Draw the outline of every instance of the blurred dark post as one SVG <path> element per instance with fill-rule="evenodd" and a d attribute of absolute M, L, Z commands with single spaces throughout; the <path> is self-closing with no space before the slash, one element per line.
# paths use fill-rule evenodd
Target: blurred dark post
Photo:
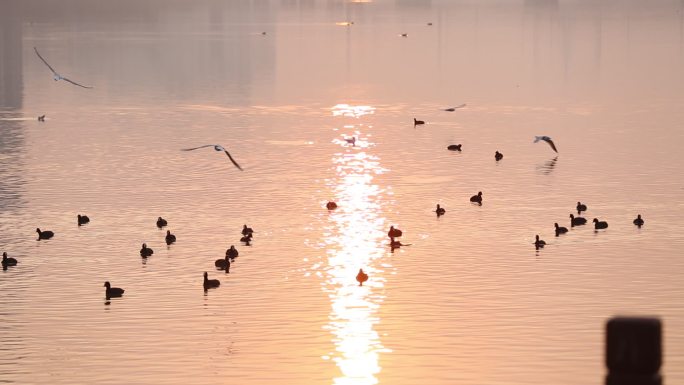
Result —
<path fill-rule="evenodd" d="M 605 385 L 661 385 L 663 381 L 660 372 L 662 361 L 662 328 L 660 319 L 649 317 L 615 317 L 606 322 L 606 363 L 608 370 Z"/>

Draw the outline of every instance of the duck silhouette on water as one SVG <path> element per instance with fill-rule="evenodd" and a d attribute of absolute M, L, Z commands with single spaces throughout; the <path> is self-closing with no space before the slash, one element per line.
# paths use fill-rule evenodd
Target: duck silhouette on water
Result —
<path fill-rule="evenodd" d="M 326 208 L 329 210 L 333 210 L 337 208 L 338 206 L 335 202 L 331 201 L 330 201 L 328 203 L 327 201 Z"/>
<path fill-rule="evenodd" d="M 556 236 L 560 236 L 558 235 L 566 233 L 568 232 L 568 229 L 565 227 L 560 227 L 558 223 L 554 223 L 555 230 Z"/>
<path fill-rule="evenodd" d="M 587 211 L 587 206 L 578 201 L 577 204 L 576 209 L 578 213 L 579 216 L 583 211 Z"/>
<path fill-rule="evenodd" d="M 169 231 L 171 230 L 167 230 L 167 235 L 166 233 L 165 240 L 167 245 L 171 245 L 172 243 L 176 242 L 176 236 Z"/>
<path fill-rule="evenodd" d="M 420 125 L 424 125 L 425 123 L 425 121 L 416 119 L 415 117 L 414 119 L 414 127 Z"/>
<path fill-rule="evenodd" d="M 140 248 L 140 253 L 141 257 L 146 258 L 150 256 L 154 253 L 153 249 L 147 247 L 146 243 L 143 243 L 141 249 Z"/>
<path fill-rule="evenodd" d="M 633 224 L 639 227 L 639 228 L 644 225 L 644 220 L 642 219 L 640 214 L 639 213 L 636 219 L 634 219 Z"/>
<path fill-rule="evenodd" d="M 501 153 L 497 150 L 495 153 L 495 159 L 496 161 L 500 161 L 503 157 L 503 154 Z"/>
<path fill-rule="evenodd" d="M 81 226 L 86 224 L 90 222 L 90 220 L 88 216 L 86 215 L 82 215 L 78 214 L 77 216 L 77 220 L 78 226 Z"/>
<path fill-rule="evenodd" d="M 18 262 L 15 258 L 9 257 L 8 257 L 6 252 L 3 252 L 2 265 L 3 269 L 5 269 L 8 267 L 12 266 L 16 266 Z"/>
<path fill-rule="evenodd" d="M 598 218 L 594 218 L 593 221 L 595 229 L 596 230 L 600 229 L 604 229 L 608 228 L 608 223 L 604 221 L 600 221 Z"/>
<path fill-rule="evenodd" d="M 52 238 L 54 235 L 55 234 L 51 231 L 41 231 L 41 229 L 37 227 L 36 231 L 38 234 L 38 240 L 46 240 Z"/>
<path fill-rule="evenodd" d="M 106 287 L 106 299 L 108 300 L 112 298 L 122 297 L 125 291 L 124 289 L 115 287 L 111 287 L 110 283 L 111 282 L 107 281 L 104 283 L 104 287 Z"/>
<path fill-rule="evenodd" d="M 226 258 L 229 258 L 234 261 L 239 255 L 239 253 L 237 249 L 236 249 L 234 245 L 231 245 L 229 249 L 227 249 L 225 254 Z"/>
<path fill-rule="evenodd" d="M 481 191 L 476 195 L 475 195 L 470 198 L 470 202 L 475 203 L 479 203 L 477 204 L 482 205 L 482 193 Z"/>
<path fill-rule="evenodd" d="M 437 204 L 435 212 L 438 217 L 445 214 L 446 210 L 439 205 L 441 204 Z"/>
<path fill-rule="evenodd" d="M 243 224 L 242 235 L 246 235 L 250 234 L 250 235 L 254 233 L 253 229 L 249 227 L 247 227 L 246 223 L 244 226 Z"/>
<path fill-rule="evenodd" d="M 156 223 L 157 227 L 161 229 L 162 228 L 168 225 L 168 224 L 167 220 L 163 219 L 162 217 L 158 217 L 158 219 Z"/>
<path fill-rule="evenodd" d="M 462 144 L 452 144 L 447 147 L 448 150 L 452 151 L 456 151 L 461 152 L 462 150 Z"/>
<path fill-rule="evenodd" d="M 546 244 L 546 242 L 545 241 L 540 239 L 539 235 L 536 235 L 534 244 L 536 249 L 543 248 Z"/>
<path fill-rule="evenodd" d="M 362 269 L 360 269 L 356 277 L 356 279 L 359 283 L 359 286 L 362 286 L 364 282 L 366 282 L 368 279 L 368 275 L 365 273 L 364 273 Z"/>
<path fill-rule="evenodd" d="M 571 227 L 583 225 L 585 225 L 587 221 L 586 220 L 585 218 L 581 217 L 576 217 L 572 214 L 568 215 L 571 219 Z"/>
<path fill-rule="evenodd" d="M 220 270 L 225 270 L 226 273 L 229 273 L 230 269 L 231 261 L 230 263 L 230 258 L 227 254 L 224 259 L 217 259 L 215 262 L 215 267 L 216 267 Z"/>
<path fill-rule="evenodd" d="M 216 279 L 208 279 L 208 273 L 204 271 L 204 275 L 203 286 L 205 290 L 212 288 L 216 288 L 220 286 L 220 281 Z"/>

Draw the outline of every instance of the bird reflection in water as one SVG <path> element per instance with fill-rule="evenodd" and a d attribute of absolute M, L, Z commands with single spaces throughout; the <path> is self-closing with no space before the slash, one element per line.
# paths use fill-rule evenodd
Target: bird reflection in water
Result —
<path fill-rule="evenodd" d="M 550 174 L 554 169 L 556 165 L 558 157 L 557 156 L 547 161 L 543 164 L 537 166 L 537 170 L 546 175 Z"/>

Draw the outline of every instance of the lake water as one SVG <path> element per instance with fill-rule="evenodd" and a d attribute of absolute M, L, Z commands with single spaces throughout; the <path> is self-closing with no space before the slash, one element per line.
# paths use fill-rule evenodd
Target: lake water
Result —
<path fill-rule="evenodd" d="M 616 314 L 658 315 L 664 321 L 664 381 L 684 383 L 684 232 L 684 180 L 680 155 L 684 140 L 684 5 L 679 1 L 313 1 L 3 1 L 0 13 L 0 248 L 20 263 L 0 273 L 0 382 L 22 384 L 597 384 L 603 381 L 604 322 Z M 589 205 L 585 217 L 609 221 L 609 229 L 597 232 L 587 225 L 555 238 L 553 222 L 566 226 L 578 200 Z M 241 252 L 228 275 L 213 266 L 232 243 Z M 406 247 L 390 251 L 386 234 L 391 224 L 403 230 Z M 223 144 L 245 171 L 241 172 L 221 153 L 209 148 L 184 153 L 180 148 Z M 93 90 L 55 80 L 33 50 L 34 46 L 59 73 Z M 124 297 L 105 300 L 104 280 L 125 289 Z M 251 247 L 238 242 L 244 223 L 256 230 Z M 205 293 L 201 281 L 205 270 L 222 285 Z M 560 154 L 544 143 L 533 143 L 534 135 L 552 136 Z M 56 232 L 53 240 L 37 241 L 36 227 Z M 145 261 L 137 253 L 144 241 L 156 252 Z M 361 288 L 354 279 L 360 267 L 370 276 Z M 178 236 L 175 245 L 163 243 L 166 228 Z M 92 223 L 78 228 L 76 214 L 88 214 Z M 533 247 L 535 233 L 549 244 L 540 251 Z M 631 223 L 639 212 L 647 223 L 640 230 Z M 479 191 L 484 192 L 482 207 L 468 202 Z M 163 231 L 154 225 L 160 215 L 170 223 Z M 446 207 L 446 216 L 435 217 L 435 204 Z M 445 150 L 457 142 L 464 146 L 460 153 Z M 329 199 L 339 203 L 336 211 L 325 210 Z M 500 162 L 493 160 L 496 149 L 505 155 Z M 442 109 L 467 104 L 451 113 Z M 414 128 L 414 117 L 427 122 Z M 357 137 L 355 147 L 343 139 Z"/>

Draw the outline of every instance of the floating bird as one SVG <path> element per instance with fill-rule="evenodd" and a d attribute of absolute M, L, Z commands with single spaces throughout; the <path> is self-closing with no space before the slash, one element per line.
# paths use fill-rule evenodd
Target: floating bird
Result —
<path fill-rule="evenodd" d="M 161 229 L 162 228 L 168 225 L 168 224 L 167 220 L 163 219 L 162 217 L 158 217 L 158 219 L 156 223 L 157 227 Z"/>
<path fill-rule="evenodd" d="M 418 125 L 424 125 L 425 123 L 425 121 L 421 120 L 416 120 L 418 119 L 414 118 L 414 127 Z"/>
<path fill-rule="evenodd" d="M 567 233 L 568 231 L 569 230 L 565 227 L 562 227 L 557 224 L 559 223 L 554 223 L 556 236 L 558 236 L 561 234 Z"/>
<path fill-rule="evenodd" d="M 536 239 L 534 243 L 536 248 L 543 248 L 546 244 L 546 242 L 545 241 L 540 239 L 538 234 L 537 236 L 536 234 Z"/>
<path fill-rule="evenodd" d="M 435 212 L 436 212 L 437 216 L 440 216 L 445 214 L 445 209 L 439 206 L 441 205 L 437 204 Z"/>
<path fill-rule="evenodd" d="M 453 151 L 459 151 L 460 153 L 462 145 L 460 144 L 452 144 L 447 147 L 448 150 Z"/>
<path fill-rule="evenodd" d="M 43 122 L 45 121 L 45 113 L 44 115 L 38 116 L 38 121 Z"/>
<path fill-rule="evenodd" d="M 399 241 L 392 239 L 390 243 L 390 246 L 393 253 L 394 249 L 399 248 L 402 246 L 409 246 L 413 244 L 404 244 Z"/>
<path fill-rule="evenodd" d="M 593 221 L 595 229 L 604 229 L 608 228 L 608 223 L 604 221 L 600 221 L 596 218 L 594 218 Z"/>
<path fill-rule="evenodd" d="M 226 250 L 226 255 L 225 253 L 226 258 L 231 258 L 229 259 L 233 260 L 239 256 L 239 253 L 237 249 L 236 249 L 234 245 L 231 245 L 229 249 Z"/>
<path fill-rule="evenodd" d="M 498 149 L 495 153 L 495 159 L 496 161 L 500 161 L 503 157 L 503 154 L 499 152 L 498 153 Z"/>
<path fill-rule="evenodd" d="M 264 36 L 268 33 L 264 31 L 260 33 L 262 34 L 260 35 L 264 35 Z"/>
<path fill-rule="evenodd" d="M 170 233 L 170 230 L 167 230 L 167 234 L 166 235 L 165 240 L 168 246 L 169 245 L 173 243 L 176 242 L 176 236 Z"/>
<path fill-rule="evenodd" d="M 225 153 L 233 164 L 241 171 L 243 171 L 243 170 L 240 165 L 236 162 L 226 149 L 220 145 L 214 144 L 208 144 L 210 145 L 205 145 L 193 148 L 183 149 L 181 150 L 184 151 L 190 151 L 202 148 L 209 147 L 214 147 L 215 151 L 221 151 L 225 152 Z"/>
<path fill-rule="evenodd" d="M 579 213 L 580 215 L 582 211 L 586 211 L 587 210 L 587 206 L 578 201 L 577 204 L 576 208 L 579 216 Z"/>
<path fill-rule="evenodd" d="M 427 24 L 428 26 L 432 26 L 434 24 L 432 22 L 428 22 Z"/>
<path fill-rule="evenodd" d="M 86 224 L 89 223 L 90 220 L 88 216 L 78 214 L 77 216 L 77 220 L 78 226 L 81 226 Z"/>
<path fill-rule="evenodd" d="M 633 222 L 635 226 L 642 227 L 640 226 L 644 225 L 644 220 L 642 219 L 640 214 L 639 213 L 637 217 Z"/>
<path fill-rule="evenodd" d="M 557 153 L 558 153 L 557 149 L 550 137 L 546 136 L 535 136 L 534 144 L 535 143 L 536 143 L 541 140 L 542 140 L 548 143 L 553 150 Z"/>
<path fill-rule="evenodd" d="M 586 224 L 586 219 L 581 217 L 574 217 L 574 215 L 572 214 L 570 214 L 571 222 L 571 227 L 582 225 Z"/>
<path fill-rule="evenodd" d="M 248 233 L 250 234 L 245 235 L 242 237 L 241 237 L 240 241 L 249 244 L 250 241 L 251 243 L 252 237 L 252 233 Z"/>
<path fill-rule="evenodd" d="M 16 266 L 18 262 L 15 258 L 9 257 L 8 257 L 6 252 L 3 252 L 2 265 L 3 268 L 5 268 L 9 266 Z"/>
<path fill-rule="evenodd" d="M 215 288 L 220 286 L 220 281 L 216 279 L 208 279 L 208 273 L 204 271 L 204 280 L 203 285 L 205 290 L 211 288 Z"/>
<path fill-rule="evenodd" d="M 457 106 L 444 109 L 444 111 L 450 112 L 454 112 L 457 108 L 458 109 L 465 107 L 467 105 L 464 103 L 462 104 Z"/>
<path fill-rule="evenodd" d="M 399 35 L 402 37 L 407 37 L 408 36 L 407 33 L 403 33 Z"/>
<path fill-rule="evenodd" d="M 124 294 L 125 290 L 120 288 L 112 287 L 111 286 L 109 281 L 104 282 L 104 287 L 106 287 L 106 299 L 108 300 L 112 298 L 120 297 Z"/>
<path fill-rule="evenodd" d="M 41 56 L 36 47 L 34 47 L 35 52 L 37 55 L 44 63 L 53 73 L 53 77 L 55 81 L 62 80 L 64 80 L 70 83 L 80 87 L 89 89 L 94 87 L 89 86 L 85 86 L 81 84 L 75 82 L 67 78 L 62 76 L 55 71 L 45 59 Z"/>
<path fill-rule="evenodd" d="M 350 144 L 352 144 L 352 146 L 355 146 L 356 138 L 354 137 L 350 137 L 352 138 L 345 138 L 345 141 Z"/>
<path fill-rule="evenodd" d="M 224 259 L 217 259 L 215 262 L 215 266 L 221 270 L 226 270 L 226 273 L 229 273 L 230 265 L 230 259 L 227 255 Z"/>
<path fill-rule="evenodd" d="M 141 249 L 140 248 L 140 253 L 141 257 L 146 258 L 150 256 L 154 253 L 153 249 L 147 247 L 146 243 L 143 243 Z"/>
<path fill-rule="evenodd" d="M 46 240 L 52 238 L 54 235 L 55 234 L 51 231 L 41 231 L 40 228 L 37 228 L 36 231 L 38 234 L 39 240 L 44 239 Z"/>
<path fill-rule="evenodd" d="M 366 282 L 368 279 L 368 275 L 365 273 L 364 273 L 362 269 L 360 269 L 356 277 L 356 279 L 359 283 L 359 286 L 362 286 L 364 282 Z"/>
<path fill-rule="evenodd" d="M 403 233 L 400 229 L 394 228 L 394 226 L 391 226 L 389 232 L 388 230 L 388 235 L 391 239 L 401 237 Z"/>
<path fill-rule="evenodd" d="M 253 229 L 249 227 L 245 224 L 244 223 L 242 231 L 242 235 L 246 235 L 254 233 Z"/>
<path fill-rule="evenodd" d="M 330 202 L 327 202 L 326 207 L 329 210 L 333 210 L 337 208 L 338 207 L 336 203 L 332 201 L 328 201 Z"/>
<path fill-rule="evenodd" d="M 473 195 L 470 199 L 470 202 L 477 203 L 481 205 L 482 203 L 482 193 L 480 190 L 477 195 Z"/>

